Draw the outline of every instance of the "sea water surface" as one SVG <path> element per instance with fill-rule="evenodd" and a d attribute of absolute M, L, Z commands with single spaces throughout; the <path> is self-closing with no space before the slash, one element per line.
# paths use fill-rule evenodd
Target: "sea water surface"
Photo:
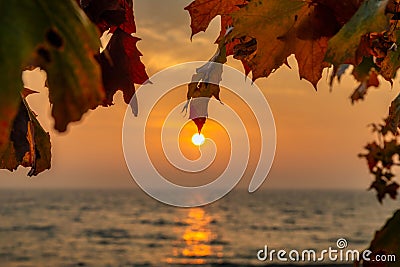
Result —
<path fill-rule="evenodd" d="M 399 201 L 386 200 L 383 206 L 379 204 L 372 193 L 364 191 L 287 191 L 283 190 L 267 191 L 259 191 L 250 195 L 244 190 L 237 190 L 213 204 L 199 208 L 176 208 L 162 204 L 152 199 L 140 190 L 0 190 L 0 266 L 212 266 L 264 265 L 272 262 L 261 262 L 256 258 L 257 251 L 267 246 L 271 249 L 299 250 L 310 249 L 321 250 L 336 246 L 336 240 L 343 237 L 347 240 L 349 249 L 366 249 L 374 234 L 399 206 Z"/>

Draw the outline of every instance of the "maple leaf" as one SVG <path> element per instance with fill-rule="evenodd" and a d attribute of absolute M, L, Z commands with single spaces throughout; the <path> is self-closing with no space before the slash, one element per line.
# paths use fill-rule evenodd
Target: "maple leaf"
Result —
<path fill-rule="evenodd" d="M 134 19 L 133 10 L 133 1 L 131 0 L 78 0 L 79 4 L 91 20 L 93 22 L 97 25 L 101 33 L 103 33 L 111 28 L 110 32 L 114 32 L 116 28 L 120 28 L 126 32 L 130 34 L 136 32 L 136 27 Z"/>
<path fill-rule="evenodd" d="M 389 51 L 396 47 L 393 36 L 387 31 L 380 33 L 369 33 L 361 37 L 360 45 L 356 53 L 356 63 L 360 62 L 363 58 L 372 56 L 374 64 L 380 68 L 381 68 L 383 60 L 385 61 Z M 386 79 L 390 81 L 392 79 Z"/>
<path fill-rule="evenodd" d="M 196 34 L 207 29 L 212 19 L 219 15 L 221 16 L 221 27 L 220 34 L 215 43 L 220 44 L 221 42 L 225 42 L 226 55 L 229 56 L 234 54 L 234 47 L 237 45 L 242 44 L 241 40 L 237 39 L 231 40 L 225 40 L 225 36 L 232 28 L 233 20 L 230 14 L 233 12 L 238 10 L 249 2 L 248 0 L 195 0 L 189 5 L 184 9 L 189 12 L 191 19 L 191 25 L 192 33 L 191 38 Z M 246 75 L 250 72 L 250 68 L 247 65 L 245 61 L 242 62 Z"/>
<path fill-rule="evenodd" d="M 397 144 L 397 140 L 393 139 L 395 140 L 388 141 L 384 141 L 383 149 L 382 154 L 380 159 L 382 163 L 383 167 L 388 168 L 392 167 L 392 166 L 394 163 L 393 159 L 394 155 L 398 154 L 399 150 L 399 145 Z"/>
<path fill-rule="evenodd" d="M 376 197 L 381 204 L 386 195 L 388 195 L 391 199 L 395 200 L 397 197 L 399 186 L 396 182 L 389 182 L 387 177 L 391 177 L 390 178 L 394 176 L 391 172 L 387 172 L 383 173 L 382 169 L 379 169 L 379 170 L 375 172 L 376 179 L 371 185 L 369 189 L 369 190 L 374 189 L 377 193 Z M 385 177 L 384 179 L 381 177 Z"/>
<path fill-rule="evenodd" d="M 143 84 L 148 78 L 145 68 L 140 59 L 142 55 L 137 48 L 136 44 L 140 39 L 131 35 L 136 32 L 133 8 L 133 0 L 114 0 L 110 1 L 98 0 L 87 0 L 86 3 L 81 3 L 82 7 L 95 24 L 96 23 L 103 33 L 106 30 L 113 34 L 106 48 L 97 58 L 102 70 L 102 79 L 106 94 L 103 105 L 108 106 L 113 104 L 113 97 L 117 90 L 122 90 L 124 94 L 124 99 L 127 104 L 131 103 L 133 112 L 137 115 L 137 99 L 133 98 L 135 91 L 134 84 Z M 106 19 L 110 17 L 116 18 L 113 20 Z"/>
<path fill-rule="evenodd" d="M 122 5 L 125 10 L 125 18 L 124 22 L 120 25 L 118 27 L 125 32 L 129 34 L 136 33 L 136 27 L 133 10 L 133 0 L 119 0 L 120 4 Z M 112 30 L 113 33 L 116 30 Z"/>
<path fill-rule="evenodd" d="M 106 97 L 103 103 L 105 106 L 113 104 L 113 97 L 117 90 L 122 90 L 124 95 L 124 99 L 127 104 L 129 104 L 135 92 L 135 88 L 134 84 L 142 84 L 149 79 L 144 66 L 140 59 L 142 55 L 135 45 L 140 39 L 129 34 L 118 28 L 113 34 L 105 50 L 99 55 L 98 60 L 101 66 L 104 87 L 106 92 Z"/>
<path fill-rule="evenodd" d="M 231 24 L 232 20 L 229 14 L 240 9 L 238 8 L 248 3 L 248 0 L 196 0 L 186 7 L 184 9 L 188 11 L 191 17 L 191 21 L 192 37 L 196 34 L 202 31 L 206 31 L 212 19 L 221 14 L 221 35 L 225 34 L 226 27 Z"/>
<path fill-rule="evenodd" d="M 222 79 L 223 68 L 222 64 L 226 63 L 226 47 L 222 40 L 215 55 L 204 65 L 196 70 L 196 73 L 192 76 L 192 80 L 188 85 L 188 91 L 187 95 L 188 103 L 185 107 L 186 110 L 190 104 L 190 114 L 189 118 L 193 120 L 197 127 L 200 134 L 208 116 L 208 109 L 209 99 L 214 96 L 217 100 L 221 100 L 219 95 L 220 91 L 219 83 L 220 83 Z"/>
<path fill-rule="evenodd" d="M 374 168 L 378 163 L 380 159 L 382 152 L 382 150 L 380 146 L 375 142 L 368 144 L 365 147 L 365 149 L 369 151 L 368 152 L 367 154 L 360 154 L 359 157 L 365 157 L 367 161 L 368 166 L 371 173 L 374 169 Z"/>
<path fill-rule="evenodd" d="M 101 33 L 105 32 L 107 30 L 112 26 L 119 25 L 123 23 L 125 19 L 125 10 L 120 4 L 119 0 L 78 0 L 80 5 L 87 15 L 91 20 L 93 22 L 97 25 Z"/>
<path fill-rule="evenodd" d="M 0 154 L 4 151 L 9 140 L 12 124 L 20 106 L 20 88 L 23 88 L 21 72 L 28 67 L 37 66 L 46 70 L 47 74 L 50 99 L 52 106 L 52 114 L 55 120 L 55 128 L 60 131 L 65 131 L 69 122 L 78 121 L 87 110 L 96 107 L 104 97 L 100 77 L 100 69 L 94 58 L 99 49 L 98 32 L 75 2 L 70 0 L 60 2 L 48 0 L 23 0 L 21 1 L 7 3 L 0 17 L 1 28 L 0 40 L 2 44 L 0 51 L 1 64 L 0 69 L 0 82 L 2 86 L 0 93 Z"/>
<path fill-rule="evenodd" d="M 287 63 L 287 57 L 294 53 L 298 63 L 300 78 L 304 78 L 316 86 L 322 75 L 323 69 L 330 65 L 324 60 L 328 45 L 328 40 L 337 33 L 356 11 L 361 1 L 311 1 L 291 0 L 265 1 L 252 1 L 237 11 L 232 13 L 234 30 L 228 35 L 230 39 L 241 38 L 245 36 L 256 39 L 258 48 L 248 55 L 245 51 L 238 50 L 234 53 L 234 57 L 245 61 L 252 72 L 253 80 L 262 77 L 267 77 L 282 65 Z"/>
<path fill-rule="evenodd" d="M 36 115 L 32 112 L 24 98 L 21 100 L 18 113 L 14 120 L 8 144 L 4 153 L 0 153 L 0 169 L 7 169 L 11 171 L 16 170 L 19 165 L 26 167 L 32 167 L 27 176 L 35 176 L 47 169 L 50 169 L 51 165 L 51 149 L 50 136 L 41 126 L 36 118 Z M 29 94 L 35 91 L 25 89 L 23 95 Z"/>
<path fill-rule="evenodd" d="M 395 182 L 392 183 L 386 186 L 385 191 L 385 193 L 389 195 L 394 201 L 397 197 L 398 192 L 397 192 L 400 186 Z"/>
<path fill-rule="evenodd" d="M 344 63 L 348 63 L 358 65 L 359 61 L 356 53 L 359 47 L 362 36 L 366 34 L 376 32 L 378 33 L 387 29 L 389 25 L 389 20 L 386 14 L 386 8 L 389 0 L 368 0 L 363 2 L 360 7 L 354 15 L 329 42 L 329 45 L 325 60 L 335 65 L 339 65 Z"/>
<path fill-rule="evenodd" d="M 382 146 L 375 142 L 368 144 L 365 148 L 369 152 L 366 154 L 361 154 L 358 156 L 366 158 L 370 171 L 374 173 L 374 169 L 380 162 L 383 167 L 388 169 L 391 168 L 394 163 L 393 159 L 394 155 L 398 154 L 400 151 L 400 147 L 397 143 L 396 139 L 388 141 L 384 141 L 383 146 Z"/>
<path fill-rule="evenodd" d="M 370 173 L 375 176 L 375 181 L 371 185 L 369 189 L 374 189 L 377 193 L 377 198 L 379 202 L 382 202 L 387 193 L 394 200 L 397 196 L 397 190 L 399 189 L 399 185 L 395 182 L 391 180 L 394 176 L 391 169 L 393 165 L 398 165 L 398 161 L 397 156 L 400 155 L 400 146 L 398 143 L 396 138 L 388 141 L 385 140 L 382 145 L 375 142 L 369 144 L 365 147 L 369 153 L 359 155 L 360 157 L 364 157 L 367 161 L 369 167 Z"/>
<path fill-rule="evenodd" d="M 377 193 L 376 197 L 381 204 L 384 198 L 386 194 L 386 181 L 380 178 L 380 175 L 377 175 L 378 178 L 372 183 L 369 189 L 369 190 L 374 189 Z"/>

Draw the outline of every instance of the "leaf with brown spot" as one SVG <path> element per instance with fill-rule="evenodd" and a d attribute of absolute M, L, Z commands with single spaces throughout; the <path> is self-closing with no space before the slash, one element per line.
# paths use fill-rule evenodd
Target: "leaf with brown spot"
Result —
<path fill-rule="evenodd" d="M 2 45 L 0 51 L 0 58 L 2 63 L 0 67 L 0 82 L 1 86 L 0 95 L 0 154 L 5 150 L 8 143 L 13 122 L 20 105 L 20 90 L 23 86 L 21 75 L 22 71 L 28 68 L 39 67 L 46 69 L 52 107 L 52 111 L 55 121 L 55 127 L 60 131 L 65 131 L 70 122 L 79 120 L 86 111 L 99 105 L 104 97 L 104 93 L 101 85 L 100 74 L 100 69 L 93 57 L 98 51 L 100 46 L 98 38 L 98 32 L 76 3 L 70 0 L 61 2 L 48 0 L 24 0 L 15 2 L 9 2 L 0 15 L 0 22 L 2 26 L 0 33 L 0 41 Z"/>

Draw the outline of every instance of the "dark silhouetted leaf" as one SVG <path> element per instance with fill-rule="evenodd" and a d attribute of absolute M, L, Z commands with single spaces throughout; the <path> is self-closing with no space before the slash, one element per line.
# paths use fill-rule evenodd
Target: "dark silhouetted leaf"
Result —
<path fill-rule="evenodd" d="M 102 33 L 110 29 L 112 33 L 118 28 L 123 30 L 129 34 L 136 33 L 136 27 L 133 12 L 133 0 L 83 0 L 79 1 L 82 8 L 88 16 L 98 27 Z"/>
<path fill-rule="evenodd" d="M 48 133 L 44 131 L 44 130 L 36 119 L 36 115 L 31 111 L 25 99 L 23 99 L 20 104 L 19 110 L 15 118 L 10 136 L 10 140 L 4 153 L 0 153 L 0 169 L 7 169 L 11 171 L 16 170 L 19 165 L 26 167 L 32 167 L 28 174 L 30 176 L 35 176 L 51 167 L 51 148 L 50 137 Z"/>
<path fill-rule="evenodd" d="M 375 267 L 379 266 L 390 267 L 400 267 L 400 261 L 398 260 L 400 257 L 400 238 L 399 240 L 400 232 L 400 210 L 398 210 L 394 213 L 393 217 L 388 220 L 381 230 L 377 231 L 374 238 L 371 243 L 369 249 L 373 254 L 368 257 L 373 260 L 376 255 L 395 255 L 396 259 L 395 261 L 389 261 L 383 262 L 375 261 L 364 261 L 363 264 L 364 267 Z"/>

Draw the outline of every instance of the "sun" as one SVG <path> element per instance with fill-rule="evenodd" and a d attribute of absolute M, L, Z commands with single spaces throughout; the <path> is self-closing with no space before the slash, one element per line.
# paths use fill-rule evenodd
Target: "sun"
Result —
<path fill-rule="evenodd" d="M 192 143 L 197 146 L 201 146 L 205 142 L 205 138 L 203 134 L 201 134 L 197 133 L 193 135 L 191 141 L 192 139 Z"/>

